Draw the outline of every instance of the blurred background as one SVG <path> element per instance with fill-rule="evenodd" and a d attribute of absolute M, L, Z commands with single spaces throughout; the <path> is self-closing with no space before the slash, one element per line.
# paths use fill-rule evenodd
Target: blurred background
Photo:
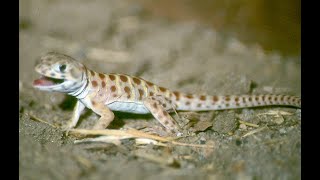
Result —
<path fill-rule="evenodd" d="M 165 18 L 169 21 L 182 22 L 193 22 L 205 25 L 220 33 L 219 36 L 234 37 L 247 45 L 260 46 L 266 53 L 270 52 L 274 52 L 278 53 L 282 56 L 300 56 L 301 50 L 301 11 L 300 0 L 284 0 L 280 1 L 272 0 L 241 0 L 235 1 L 227 0 L 221 1 L 201 0 L 197 1 L 189 0 L 125 0 L 122 4 L 128 3 L 135 4 L 138 10 L 143 12 L 144 16 L 150 18 Z M 32 0 L 34 1 L 20 1 L 20 30 L 27 29 L 34 25 L 27 17 L 31 14 L 39 16 L 48 16 L 43 14 L 35 14 L 34 7 L 41 11 L 42 7 L 59 2 L 50 0 L 46 1 Z M 110 9 L 106 7 L 106 13 Z M 110 4 L 114 4 L 109 2 L 104 4 Z M 68 16 L 68 12 L 64 15 Z M 86 4 L 92 4 L 94 2 Z"/>
<path fill-rule="evenodd" d="M 300 0 L 284 0 L 280 1 L 274 0 L 240 0 L 236 1 L 228 0 L 219 1 L 205 0 L 194 1 L 194 0 L 133 0 L 134 1 L 139 2 L 154 16 L 166 17 L 171 20 L 180 21 L 195 21 L 210 26 L 222 34 L 234 36 L 246 44 L 259 44 L 267 52 L 275 51 L 285 56 L 293 56 L 300 55 L 301 49 L 301 34 L 301 11 Z"/>

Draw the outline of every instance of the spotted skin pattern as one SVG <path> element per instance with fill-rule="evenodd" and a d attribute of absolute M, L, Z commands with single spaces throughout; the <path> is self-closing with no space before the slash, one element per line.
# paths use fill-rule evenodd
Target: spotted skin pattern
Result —
<path fill-rule="evenodd" d="M 69 56 L 53 52 L 50 52 L 41 57 L 35 68 L 36 72 L 41 73 L 41 78 L 34 81 L 33 86 L 43 91 L 58 92 L 62 92 L 76 97 L 78 101 L 75 107 L 70 123 L 63 127 L 67 130 L 74 128 L 77 123 L 81 113 L 85 107 L 93 110 L 96 114 L 100 115 L 100 119 L 93 128 L 96 129 L 105 129 L 112 121 L 114 117 L 113 111 L 120 111 L 141 114 L 151 113 L 165 128 L 169 132 L 175 134 L 181 133 L 181 129 L 176 121 L 171 117 L 169 113 L 175 110 L 192 111 L 201 111 L 231 109 L 274 105 L 281 106 L 289 106 L 301 108 L 301 101 L 299 97 L 284 95 L 274 95 L 270 94 L 262 95 L 227 95 L 221 96 L 199 95 L 182 93 L 177 91 L 171 91 L 166 88 L 158 86 L 141 78 L 122 74 L 108 74 L 98 73 L 89 69 L 79 62 Z"/>

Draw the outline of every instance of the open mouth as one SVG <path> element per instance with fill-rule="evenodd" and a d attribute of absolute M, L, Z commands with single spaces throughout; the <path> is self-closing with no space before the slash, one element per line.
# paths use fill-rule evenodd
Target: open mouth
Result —
<path fill-rule="evenodd" d="M 38 79 L 34 80 L 33 85 L 36 86 L 51 86 L 60 84 L 64 82 L 64 80 L 62 79 L 57 79 L 49 77 L 43 76 L 42 76 Z"/>

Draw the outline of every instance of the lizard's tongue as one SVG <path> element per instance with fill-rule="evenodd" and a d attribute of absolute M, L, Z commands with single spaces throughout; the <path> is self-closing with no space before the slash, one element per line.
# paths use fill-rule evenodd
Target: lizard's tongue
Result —
<path fill-rule="evenodd" d="M 50 86 L 55 84 L 53 81 L 48 78 L 44 77 L 46 76 L 42 76 L 38 79 L 34 80 L 33 85 L 36 86 Z"/>

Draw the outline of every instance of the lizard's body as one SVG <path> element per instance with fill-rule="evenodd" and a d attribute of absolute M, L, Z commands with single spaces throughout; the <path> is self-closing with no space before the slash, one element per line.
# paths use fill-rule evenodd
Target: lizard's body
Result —
<path fill-rule="evenodd" d="M 300 98 L 294 96 L 282 95 L 247 95 L 215 96 L 187 94 L 169 90 L 154 84 L 141 78 L 122 74 L 104 74 L 95 72 L 87 68 L 81 63 L 66 55 L 55 53 L 49 53 L 41 57 L 40 62 L 36 65 L 35 70 L 43 76 L 41 78 L 34 81 L 33 85 L 41 90 L 50 91 L 63 92 L 76 97 L 79 101 L 77 103 L 71 120 L 66 129 L 74 128 L 78 121 L 81 111 L 86 107 L 92 110 L 101 116 L 99 122 L 95 125 L 94 129 L 105 129 L 115 117 L 112 111 L 121 111 L 142 114 L 150 113 L 168 130 L 173 133 L 179 133 L 181 129 L 169 114 L 174 110 L 200 111 L 229 109 L 274 105 L 292 106 L 300 108 L 301 104 Z"/>

